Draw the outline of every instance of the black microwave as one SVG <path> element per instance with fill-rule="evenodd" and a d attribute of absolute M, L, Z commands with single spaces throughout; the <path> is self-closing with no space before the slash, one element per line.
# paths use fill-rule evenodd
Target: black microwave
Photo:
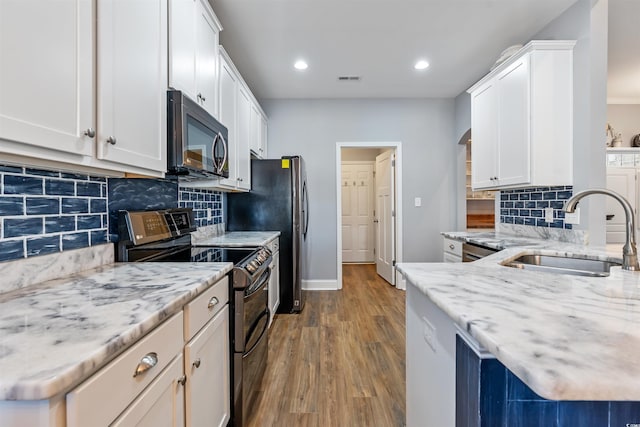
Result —
<path fill-rule="evenodd" d="M 229 177 L 229 161 L 228 130 L 201 106 L 178 90 L 168 90 L 167 95 L 167 112 L 168 130 L 167 134 L 168 150 L 168 175 L 181 175 L 196 178 Z"/>

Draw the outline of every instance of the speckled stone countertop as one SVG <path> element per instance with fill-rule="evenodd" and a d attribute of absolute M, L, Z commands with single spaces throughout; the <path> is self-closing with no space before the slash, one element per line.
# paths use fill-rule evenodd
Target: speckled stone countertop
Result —
<path fill-rule="evenodd" d="M 92 374 L 164 320 L 182 309 L 187 302 L 222 278 L 232 267 L 232 263 L 113 263 L 52 280 L 9 291 L 0 295 L 0 400 L 28 400 L 47 399 L 61 392 L 66 392 Z"/>
<path fill-rule="evenodd" d="M 515 269 L 500 265 L 520 256 L 524 252 L 547 255 L 582 255 L 589 258 L 621 261 L 621 255 L 612 257 L 602 250 L 548 240 L 528 247 L 517 246 L 508 248 L 472 263 L 400 263 L 398 269 L 410 283 L 421 291 L 525 383 L 542 397 L 555 400 L 623 400 L 640 401 L 640 288 L 640 273 L 624 271 L 619 267 L 612 268 L 610 277 L 594 278 Z"/>
<path fill-rule="evenodd" d="M 216 236 L 194 240 L 193 244 L 199 246 L 216 246 L 237 247 L 260 246 L 264 246 L 274 239 L 280 236 L 280 231 L 237 231 L 233 232 L 226 232 L 223 234 Z"/>

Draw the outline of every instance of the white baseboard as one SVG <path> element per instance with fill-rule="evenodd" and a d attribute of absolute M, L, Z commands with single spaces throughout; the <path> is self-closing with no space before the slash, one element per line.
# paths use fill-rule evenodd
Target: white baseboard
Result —
<path fill-rule="evenodd" d="M 305 290 L 338 290 L 338 284 L 337 280 L 302 280 L 302 288 Z"/>

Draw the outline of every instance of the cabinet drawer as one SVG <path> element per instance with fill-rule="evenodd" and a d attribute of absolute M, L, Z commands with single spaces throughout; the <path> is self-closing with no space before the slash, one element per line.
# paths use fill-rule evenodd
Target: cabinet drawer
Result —
<path fill-rule="evenodd" d="M 197 332 L 225 306 L 229 299 L 229 276 L 226 276 L 185 306 L 184 311 L 185 315 L 184 334 L 186 341 L 190 340 Z"/>
<path fill-rule="evenodd" d="M 444 238 L 443 243 L 443 249 L 445 253 L 449 253 L 458 256 L 462 257 L 462 242 L 460 241 L 455 240 L 447 238 Z"/>
<path fill-rule="evenodd" d="M 92 425 L 108 425 L 136 398 L 181 351 L 183 346 L 183 313 L 179 312 L 131 347 L 86 381 L 67 394 L 67 427 L 82 427 Z M 156 353 L 157 364 L 145 372 L 133 377 L 140 360 L 151 353 Z"/>

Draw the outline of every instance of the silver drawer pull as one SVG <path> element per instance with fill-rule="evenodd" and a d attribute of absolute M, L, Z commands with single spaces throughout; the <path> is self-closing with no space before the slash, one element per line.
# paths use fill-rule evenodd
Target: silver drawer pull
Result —
<path fill-rule="evenodd" d="M 158 362 L 157 352 L 150 352 L 142 358 L 137 366 L 135 371 L 133 375 L 134 378 L 144 373 L 155 366 Z"/>
<path fill-rule="evenodd" d="M 195 360 L 192 364 L 195 368 L 199 368 L 201 364 L 201 362 L 200 358 L 199 358 Z"/>
<path fill-rule="evenodd" d="M 214 297 L 211 298 L 208 304 L 208 308 L 211 309 L 219 303 L 219 302 L 218 298 L 214 296 Z"/>
<path fill-rule="evenodd" d="M 450 244 L 449 247 L 452 251 L 455 247 L 453 244 Z"/>
<path fill-rule="evenodd" d="M 182 385 L 183 387 L 186 383 L 186 377 L 187 376 L 183 375 L 177 379 L 178 384 Z"/>

